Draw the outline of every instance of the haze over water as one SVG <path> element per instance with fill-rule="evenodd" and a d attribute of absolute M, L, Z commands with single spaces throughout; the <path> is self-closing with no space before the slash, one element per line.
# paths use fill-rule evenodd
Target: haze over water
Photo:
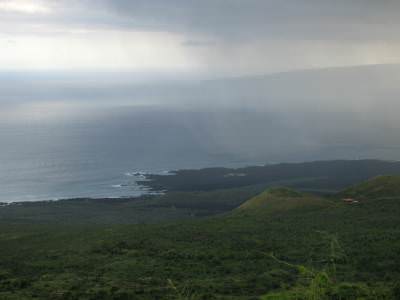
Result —
<path fill-rule="evenodd" d="M 399 159 L 397 108 L 399 104 L 396 100 L 397 82 L 400 73 L 397 65 L 300 72 L 268 76 L 204 81 L 196 79 L 164 82 L 154 81 L 139 82 L 128 78 L 126 74 L 113 81 L 101 76 L 70 74 L 57 75 L 43 73 L 34 80 L 14 74 L 3 76 L 0 85 L 3 91 L 0 103 L 0 202 L 42 200 L 81 197 L 114 197 L 139 195 L 145 191 L 134 182 L 140 178 L 131 175 L 136 172 L 162 172 L 184 168 L 198 168 L 214 166 L 234 167 L 275 162 L 304 161 L 326 159 L 351 159 L 366 158 Z M 369 83 L 361 86 L 354 84 L 358 80 Z M 322 90 L 314 88 L 316 81 Z"/>
<path fill-rule="evenodd" d="M 35 119 L 21 119 L 2 123 L 0 127 L 0 202 L 44 200 L 79 197 L 107 197 L 134 196 L 143 193 L 143 189 L 135 184 L 135 180 L 143 179 L 132 174 L 136 172 L 149 172 L 158 173 L 167 170 L 183 168 L 196 168 L 219 165 L 236 166 L 255 162 L 242 159 L 228 153 L 218 153 L 208 141 L 203 140 L 181 123 L 185 120 L 177 120 L 174 112 L 170 114 L 149 108 L 113 107 L 87 109 L 77 106 L 72 109 L 64 107 L 60 115 L 55 115 L 51 108 L 42 108 L 44 116 L 39 116 Z"/>

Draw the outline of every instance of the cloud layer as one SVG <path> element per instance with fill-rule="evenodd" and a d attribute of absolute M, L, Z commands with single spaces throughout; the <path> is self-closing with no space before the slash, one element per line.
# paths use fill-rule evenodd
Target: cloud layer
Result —
<path fill-rule="evenodd" d="M 400 2 L 392 0 L 374 1 L 370 0 L 338 1 L 296 0 L 279 1 L 265 0 L 107 0 L 62 0 L 58 1 L 40 0 L 0 0 L 0 47 L 4 49 L 0 62 L 3 69 L 105 69 L 163 70 L 218 73 L 231 75 L 259 73 L 269 73 L 299 69 L 387 63 L 396 63 L 400 61 L 400 39 L 397 34 L 400 29 Z"/>

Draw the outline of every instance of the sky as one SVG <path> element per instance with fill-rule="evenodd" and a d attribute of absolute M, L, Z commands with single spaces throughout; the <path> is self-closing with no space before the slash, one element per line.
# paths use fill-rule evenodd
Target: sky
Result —
<path fill-rule="evenodd" d="M 284 0 L 106 0 L 0 0 L 0 71 L 18 70 L 119 71 L 206 74 L 218 74 L 232 76 L 275 73 L 306 69 L 349 66 L 400 63 L 400 17 L 400 2 L 395 0 L 376 1 L 372 0 Z"/>

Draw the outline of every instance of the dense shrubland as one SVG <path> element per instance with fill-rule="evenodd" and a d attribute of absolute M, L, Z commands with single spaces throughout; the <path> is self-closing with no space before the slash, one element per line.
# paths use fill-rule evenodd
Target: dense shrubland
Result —
<path fill-rule="evenodd" d="M 385 198 L 363 199 L 358 204 L 349 204 L 336 197 L 322 198 L 282 189 L 265 192 L 266 197 L 248 200 L 259 205 L 256 209 L 243 208 L 222 215 L 205 218 L 154 224 L 107 224 L 103 222 L 91 222 L 63 223 L 47 220 L 42 222 L 24 221 L 22 217 L 2 220 L 0 227 L 0 299 L 97 299 L 278 299 L 331 300 L 348 299 L 400 299 L 400 197 L 385 194 Z M 253 189 L 245 191 L 225 192 L 224 195 L 243 195 L 254 193 Z M 224 198 L 219 194 L 218 206 L 229 201 L 229 197 Z M 202 202 L 202 193 L 197 193 L 195 199 Z M 205 201 L 210 201 L 209 194 L 205 193 Z M 86 202 L 83 209 L 91 209 Z M 238 205 L 243 201 L 236 199 Z"/>

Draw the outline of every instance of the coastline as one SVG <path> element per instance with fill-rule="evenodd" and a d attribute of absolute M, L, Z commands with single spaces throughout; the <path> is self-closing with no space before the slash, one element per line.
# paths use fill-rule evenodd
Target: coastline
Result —
<path fill-rule="evenodd" d="M 400 162 L 396 161 L 388 161 L 372 159 L 366 159 L 364 160 L 339 160 L 317 161 L 293 163 L 281 163 L 242 167 L 238 168 L 217 167 L 198 169 L 186 169 L 170 171 L 169 176 L 158 174 L 145 174 L 145 180 L 138 180 L 137 184 L 143 186 L 153 191 L 205 191 L 234 188 L 261 184 L 267 187 L 280 186 L 285 186 L 307 191 L 321 193 L 333 193 L 352 185 L 383 174 L 400 175 Z"/>
<path fill-rule="evenodd" d="M 148 197 L 164 195 L 170 192 L 184 191 L 188 192 L 238 188 L 247 186 L 262 185 L 266 187 L 281 186 L 286 186 L 305 191 L 326 194 L 333 193 L 354 184 L 382 174 L 400 175 L 400 161 L 367 160 L 338 160 L 290 163 L 280 163 L 233 168 L 223 167 L 212 167 L 196 169 L 182 169 L 156 172 L 154 173 L 141 171 L 127 172 L 123 175 L 132 178 L 130 182 L 117 185 L 113 188 L 132 188 L 137 194 L 122 196 L 90 197 L 69 197 L 38 200 L 6 201 L 0 201 L 0 207 L 11 205 L 25 205 L 35 203 L 46 203 L 70 201 L 75 202 L 108 202 L 131 201 Z"/>

